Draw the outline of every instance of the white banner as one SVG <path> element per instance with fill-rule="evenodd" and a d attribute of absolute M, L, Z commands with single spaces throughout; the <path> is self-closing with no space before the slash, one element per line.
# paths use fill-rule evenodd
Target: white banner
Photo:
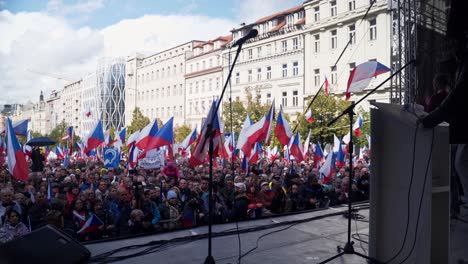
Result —
<path fill-rule="evenodd" d="M 163 150 L 159 150 L 159 151 L 155 149 L 156 150 L 151 150 L 146 153 L 146 157 L 144 158 L 139 160 L 138 163 L 140 168 L 147 169 L 160 168 L 164 166 L 164 152 Z"/>

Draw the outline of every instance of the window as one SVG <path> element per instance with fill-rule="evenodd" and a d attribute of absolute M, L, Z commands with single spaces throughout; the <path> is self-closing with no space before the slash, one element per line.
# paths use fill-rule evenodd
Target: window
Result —
<path fill-rule="evenodd" d="M 293 62 L 293 76 L 297 76 L 299 71 L 298 62 Z"/>
<path fill-rule="evenodd" d="M 285 40 L 286 41 L 282 41 L 281 44 L 282 50 L 281 48 L 282 52 L 286 52 L 287 50 L 287 41 Z"/>
<path fill-rule="evenodd" d="M 301 11 L 297 13 L 298 17 L 298 20 L 304 18 L 304 11 Z"/>
<path fill-rule="evenodd" d="M 182 116 L 183 116 L 183 107 L 181 104 L 179 107 L 179 115 Z"/>
<path fill-rule="evenodd" d="M 321 7 L 317 6 L 315 7 L 314 8 L 314 22 L 316 22 L 320 20 L 320 8 Z"/>
<path fill-rule="evenodd" d="M 351 11 L 355 9 L 355 0 L 348 0 L 348 10 Z"/>
<path fill-rule="evenodd" d="M 271 44 L 269 44 L 266 46 L 267 50 L 267 55 L 271 55 Z"/>
<path fill-rule="evenodd" d="M 319 34 L 315 34 L 314 37 L 314 52 L 316 53 L 320 52 L 320 36 Z"/>
<path fill-rule="evenodd" d="M 355 44 L 355 26 L 354 24 L 349 26 L 348 25 L 349 37 L 349 43 L 351 44 Z"/>
<path fill-rule="evenodd" d="M 193 103 L 191 102 L 189 102 L 189 109 L 188 113 L 192 113 L 193 111 Z"/>
<path fill-rule="evenodd" d="M 292 26 L 293 24 L 293 16 L 292 15 L 288 15 L 286 18 L 287 26 Z"/>
<path fill-rule="evenodd" d="M 192 94 L 193 90 L 193 83 L 189 83 L 189 94 Z"/>
<path fill-rule="evenodd" d="M 177 111 L 177 107 L 175 106 L 173 106 L 173 116 L 177 116 L 178 115 Z"/>
<path fill-rule="evenodd" d="M 220 79 L 218 76 L 216 79 L 216 85 L 215 89 L 219 89 L 220 82 L 219 84 L 220 81 Z"/>
<path fill-rule="evenodd" d="M 271 93 L 267 93 L 266 97 L 267 99 L 267 104 L 271 104 Z"/>
<path fill-rule="evenodd" d="M 337 47 L 337 30 L 332 30 L 330 31 L 331 35 L 331 41 L 330 39 L 331 45 L 331 49 L 336 49 Z"/>
<path fill-rule="evenodd" d="M 204 61 L 202 61 L 202 69 L 203 71 L 206 67 L 206 62 Z"/>
<path fill-rule="evenodd" d="M 174 85 L 173 90 L 173 96 L 177 96 L 177 85 Z"/>
<path fill-rule="evenodd" d="M 332 16 L 332 17 L 337 15 L 337 10 L 336 1 L 330 1 L 330 16 Z"/>
<path fill-rule="evenodd" d="M 199 91 L 199 83 L 197 80 L 195 83 L 195 93 L 198 93 Z"/>
<path fill-rule="evenodd" d="M 157 88 L 156 91 L 156 98 L 159 98 L 160 97 L 159 92 L 159 88 Z"/>
<path fill-rule="evenodd" d="M 266 79 L 269 80 L 271 79 L 271 66 L 267 66 L 266 69 L 267 73 L 266 71 L 267 75 L 266 73 Z"/>
<path fill-rule="evenodd" d="M 165 116 L 164 107 L 162 107 L 161 110 L 161 117 L 164 117 Z"/>
<path fill-rule="evenodd" d="M 337 82 L 337 68 L 336 66 L 332 66 L 331 69 L 331 84 L 336 84 Z"/>
<path fill-rule="evenodd" d="M 166 93 L 167 91 L 167 97 L 171 96 L 170 95 L 170 86 L 168 86 L 167 89 Z"/>
<path fill-rule="evenodd" d="M 176 75 L 177 71 L 176 70 L 176 65 L 173 65 L 173 75 Z"/>
<path fill-rule="evenodd" d="M 213 60 L 211 57 L 209 60 L 209 67 L 212 68 L 213 66 Z"/>
<path fill-rule="evenodd" d="M 164 88 L 161 88 L 161 98 L 165 97 L 164 96 L 165 90 Z"/>
<path fill-rule="evenodd" d="M 167 107 L 167 112 L 166 114 L 169 118 L 170 114 L 170 107 Z"/>
<path fill-rule="evenodd" d="M 293 39 L 293 50 L 295 50 L 299 48 L 299 42 L 297 37 L 296 37 L 294 38 Z"/>
<path fill-rule="evenodd" d="M 205 80 L 202 80 L 201 89 L 202 94 L 205 90 Z"/>
<path fill-rule="evenodd" d="M 356 66 L 354 62 L 353 63 L 349 63 L 349 71 L 351 74 L 351 72 L 355 67 Z"/>
<path fill-rule="evenodd" d="M 154 90 L 151 90 L 151 99 L 154 99 Z"/>
<path fill-rule="evenodd" d="M 165 71 L 163 67 L 161 74 L 161 78 L 164 78 L 165 76 Z"/>
<path fill-rule="evenodd" d="M 257 71 L 257 81 L 261 81 L 262 77 L 262 72 L 261 68 L 258 68 Z"/>
<path fill-rule="evenodd" d="M 298 91 L 296 90 L 294 91 L 293 92 L 293 100 L 292 105 L 293 107 L 297 107 L 298 105 Z"/>
<path fill-rule="evenodd" d="M 238 71 L 236 74 L 236 84 L 239 84 L 240 82 L 240 74 Z"/>
<path fill-rule="evenodd" d="M 282 67 L 282 77 L 287 77 L 287 64 L 283 64 Z"/>
<path fill-rule="evenodd" d="M 212 91 L 212 80 L 210 77 L 208 84 L 209 87 L 208 88 L 209 91 Z"/>
<path fill-rule="evenodd" d="M 282 92 L 282 105 L 283 107 L 287 107 L 287 92 Z"/>
<path fill-rule="evenodd" d="M 182 96 L 183 94 L 183 86 L 181 83 L 179 86 L 179 95 Z"/>
<path fill-rule="evenodd" d="M 167 73 L 166 71 L 167 76 L 170 76 L 170 68 L 168 65 L 167 69 Z"/>
<path fill-rule="evenodd" d="M 154 80 L 154 71 L 152 71 L 151 74 L 151 80 Z"/>
<path fill-rule="evenodd" d="M 180 71 L 179 69 L 180 73 L 183 73 L 184 70 L 183 63 L 180 63 Z"/>
<path fill-rule="evenodd" d="M 314 69 L 314 85 L 315 87 L 319 87 L 320 85 L 320 69 Z"/>
<path fill-rule="evenodd" d="M 197 61 L 196 66 L 196 70 L 198 73 L 199 69 L 199 63 Z"/>
<path fill-rule="evenodd" d="M 192 73 L 193 71 L 193 66 L 191 63 L 189 67 L 189 72 Z"/>
<path fill-rule="evenodd" d="M 156 72 L 156 79 L 159 79 L 160 75 L 159 77 L 159 68 Z"/>
<path fill-rule="evenodd" d="M 257 54 L 258 58 L 261 58 L 262 56 L 262 49 L 263 48 L 259 47 L 257 49 Z"/>
<path fill-rule="evenodd" d="M 375 18 L 371 20 L 369 20 L 369 39 L 372 40 L 376 40 L 377 38 L 377 31 L 376 20 Z"/>
<path fill-rule="evenodd" d="M 155 115 L 156 113 L 156 117 L 159 117 L 159 108 L 156 108 Z"/>
<path fill-rule="evenodd" d="M 253 51 L 254 50 L 250 49 L 248 51 L 248 59 L 252 59 L 253 57 Z"/>
<path fill-rule="evenodd" d="M 252 70 L 250 70 L 252 69 L 248 70 L 248 82 L 252 82 Z"/>

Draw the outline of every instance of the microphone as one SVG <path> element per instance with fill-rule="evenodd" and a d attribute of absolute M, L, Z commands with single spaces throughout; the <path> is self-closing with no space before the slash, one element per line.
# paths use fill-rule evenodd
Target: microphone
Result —
<path fill-rule="evenodd" d="M 238 40 L 234 43 L 233 47 L 235 46 L 242 45 L 248 40 L 257 36 L 258 35 L 258 31 L 256 29 L 252 29 L 248 34 Z"/>

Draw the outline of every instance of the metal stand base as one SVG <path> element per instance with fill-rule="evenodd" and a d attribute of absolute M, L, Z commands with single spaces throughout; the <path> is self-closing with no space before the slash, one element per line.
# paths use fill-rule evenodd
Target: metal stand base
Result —
<path fill-rule="evenodd" d="M 204 262 L 204 264 L 215 264 L 215 260 L 214 260 L 213 256 L 207 256 L 207 257 Z"/>
<path fill-rule="evenodd" d="M 338 246 L 337 249 L 339 253 L 338 254 L 327 259 L 319 263 L 320 264 L 328 263 L 336 258 L 340 257 L 345 254 L 352 254 L 357 255 L 365 259 L 371 264 L 376 264 L 380 263 L 376 260 L 372 258 L 360 253 L 355 251 L 353 246 L 354 242 L 352 241 L 347 243 L 346 243 L 344 247 L 342 247 Z"/>

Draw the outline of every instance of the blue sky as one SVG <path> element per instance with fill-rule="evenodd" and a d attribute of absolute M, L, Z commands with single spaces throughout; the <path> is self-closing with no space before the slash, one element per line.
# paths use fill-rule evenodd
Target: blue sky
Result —
<path fill-rule="evenodd" d="M 101 4 L 99 0 L 94 2 L 98 3 L 94 6 L 89 6 L 90 10 L 84 18 L 76 19 L 83 14 L 66 14 L 73 25 L 78 27 L 86 25 L 95 28 L 103 28 L 122 20 L 136 18 L 146 14 L 158 14 L 162 15 L 183 14 L 199 15 L 236 20 L 242 17 L 238 9 L 240 1 L 232 0 L 137 0 L 131 0 L 127 1 L 119 0 L 104 0 Z M 42 0 L 3 0 L 4 4 L 1 8 L 11 11 L 12 13 L 25 12 L 47 12 L 52 13 L 59 10 L 51 10 L 51 2 L 55 1 Z M 80 1 L 65 0 L 56 2 L 66 6 L 72 6 L 86 3 L 88 1 Z M 238 23 L 245 22 L 253 22 L 251 21 L 241 21 Z M 302 1 L 296 1 L 299 5 Z"/>
<path fill-rule="evenodd" d="M 7 102 L 24 103 L 28 101 L 36 102 L 42 89 L 46 97 L 51 90 L 60 90 L 67 82 L 80 79 L 96 69 L 99 59 L 105 57 L 126 57 L 136 52 L 148 55 L 194 40 L 208 40 L 230 34 L 230 30 L 243 22 L 250 23 L 262 17 L 302 4 L 302 0 L 86 0 L 0 0 L 0 58 L 0 104 Z"/>

